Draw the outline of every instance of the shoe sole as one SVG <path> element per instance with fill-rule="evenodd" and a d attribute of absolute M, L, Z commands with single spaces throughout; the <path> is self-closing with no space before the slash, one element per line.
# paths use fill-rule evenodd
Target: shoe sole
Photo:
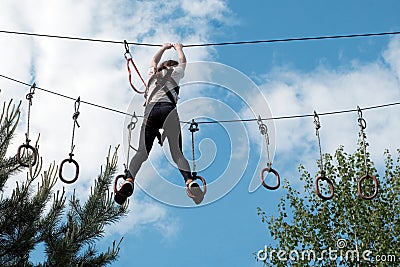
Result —
<path fill-rule="evenodd" d="M 121 187 L 119 191 L 115 194 L 114 198 L 115 202 L 121 205 L 125 202 L 127 198 L 131 196 L 133 193 L 133 186 L 129 183 L 124 183 Z"/>
<path fill-rule="evenodd" d="M 124 204 L 127 198 L 128 197 L 125 197 L 118 193 L 117 192 L 114 196 L 114 199 L 117 204 L 122 205 Z"/>
<path fill-rule="evenodd" d="M 187 191 L 189 197 L 192 198 L 196 205 L 200 204 L 203 200 L 204 198 L 204 194 L 203 192 L 197 183 L 195 183 L 191 185 L 193 186 L 187 188 L 188 193 Z"/>

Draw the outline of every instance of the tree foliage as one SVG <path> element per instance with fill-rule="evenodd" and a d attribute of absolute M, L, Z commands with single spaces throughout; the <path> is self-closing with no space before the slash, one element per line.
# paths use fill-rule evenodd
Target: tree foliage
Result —
<path fill-rule="evenodd" d="M 279 215 L 275 217 L 258 208 L 262 221 L 266 223 L 271 236 L 275 239 L 277 243 L 266 246 L 263 252 L 259 251 L 257 256 L 258 260 L 262 260 L 268 266 L 398 266 L 400 259 L 400 225 L 399 221 L 400 207 L 400 150 L 397 151 L 397 159 L 393 158 L 389 151 L 384 151 L 385 163 L 383 175 L 381 177 L 367 155 L 367 162 L 370 174 L 375 175 L 379 181 L 379 193 L 377 197 L 371 200 L 364 200 L 358 194 L 357 186 L 358 180 L 366 173 L 362 143 L 360 138 L 359 147 L 353 154 L 346 153 L 343 147 L 339 147 L 333 156 L 329 154 L 324 154 L 324 167 L 327 177 L 333 180 L 335 191 L 333 199 L 326 201 L 320 199 L 314 191 L 314 177 L 303 166 L 299 166 L 300 179 L 304 184 L 304 190 L 295 188 L 286 179 L 284 188 L 288 191 L 278 204 Z M 364 181 L 363 187 L 367 195 L 374 190 L 370 179 Z"/>
<path fill-rule="evenodd" d="M 42 171 L 42 159 L 40 158 L 35 166 L 24 168 L 19 165 L 15 156 L 7 157 L 7 150 L 13 137 L 20 116 L 19 105 L 15 106 L 11 100 L 8 104 L 4 102 L 0 123 L 0 188 L 1 192 L 0 207 L 0 266 L 104 266 L 111 263 L 117 259 L 120 241 L 118 243 L 114 242 L 105 252 L 97 252 L 96 243 L 104 236 L 104 229 L 106 225 L 117 222 L 127 211 L 127 205 L 121 206 L 115 204 L 109 188 L 117 167 L 117 148 L 113 154 L 110 149 L 104 169 L 102 168 L 97 178 L 86 201 L 82 203 L 76 196 L 74 191 L 67 194 L 64 188 L 55 192 L 53 189 L 57 182 L 57 167 L 55 163 L 50 164 L 47 170 Z M 8 180 L 18 174 L 22 174 L 27 171 L 25 182 L 17 183 L 10 196 L 5 195 L 4 188 Z M 45 248 L 45 257 L 41 263 L 32 264 L 31 253 L 42 243 Z M 30 155 L 24 154 L 25 159 L 29 159 Z M 12 180 L 6 185 L 11 186 Z"/>

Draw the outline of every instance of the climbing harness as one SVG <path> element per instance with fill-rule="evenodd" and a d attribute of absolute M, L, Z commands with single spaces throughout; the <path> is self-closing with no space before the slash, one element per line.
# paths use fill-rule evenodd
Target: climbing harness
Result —
<path fill-rule="evenodd" d="M 315 181 L 315 187 L 316 193 L 321 199 L 325 200 L 329 200 L 333 198 L 334 194 L 334 186 L 332 180 L 326 177 L 324 168 L 322 152 L 321 147 L 321 143 L 320 139 L 319 130 L 321 127 L 319 117 L 315 110 L 314 113 L 314 121 L 317 139 L 318 139 L 318 145 L 320 157 L 320 171 L 321 175 L 316 178 Z M 328 195 L 324 195 L 320 192 L 319 185 L 319 181 L 324 181 L 328 183 L 330 194 Z"/>
<path fill-rule="evenodd" d="M 260 180 L 263 186 L 268 189 L 271 190 L 275 190 L 279 188 L 280 184 L 280 177 L 278 172 L 272 168 L 272 163 L 270 159 L 269 146 L 269 138 L 268 129 L 266 125 L 262 122 L 261 116 L 259 116 L 257 121 L 259 126 L 260 133 L 264 136 L 266 146 L 267 154 L 267 167 L 262 169 L 260 175 Z M 271 186 L 266 184 L 264 180 L 264 174 L 267 173 L 271 173 L 275 174 L 276 182 L 275 186 Z"/>
<path fill-rule="evenodd" d="M 206 181 L 203 177 L 198 175 L 196 171 L 195 153 L 194 150 L 195 149 L 194 134 L 195 132 L 199 131 L 198 124 L 193 118 L 192 121 L 190 125 L 189 130 L 191 132 L 192 150 L 192 177 L 193 181 L 197 179 L 200 179 L 203 185 L 203 190 L 202 195 L 204 198 L 204 194 L 205 196 L 207 190 Z M 186 192 L 189 197 L 193 199 L 197 197 L 191 193 L 190 190 L 186 190 Z"/>
<path fill-rule="evenodd" d="M 124 40 L 125 52 L 124 56 L 126 60 L 126 64 L 128 72 L 128 78 L 131 88 L 136 92 L 140 94 L 144 94 L 147 90 L 147 87 L 145 82 L 140 73 L 133 60 L 133 58 L 130 52 L 129 46 L 126 40 Z M 130 66 L 129 66 L 131 63 L 135 70 L 145 87 L 145 89 L 144 91 L 140 91 L 133 85 L 132 80 L 132 76 Z"/>
<path fill-rule="evenodd" d="M 29 165 L 33 166 L 35 165 L 37 161 L 38 155 L 37 149 L 29 144 L 31 140 L 29 139 L 30 123 L 30 119 L 33 94 L 35 93 L 36 84 L 34 82 L 30 89 L 30 91 L 26 96 L 26 98 L 28 102 L 28 106 L 27 125 L 27 130 L 25 134 L 26 138 L 25 144 L 23 144 L 19 147 L 17 151 L 16 158 L 18 162 L 21 166 L 28 167 Z M 23 161 L 23 158 L 21 154 L 24 148 L 27 151 L 31 150 L 32 152 L 32 161 L 31 161 L 27 163 Z M 29 160 L 29 155 L 27 152 L 28 158 Z"/>
<path fill-rule="evenodd" d="M 164 92 L 167 96 L 172 104 L 176 107 L 177 103 L 177 102 L 171 91 L 167 86 L 167 82 L 171 83 L 176 94 L 177 96 L 179 93 L 179 88 L 180 88 L 176 81 L 171 77 L 172 73 L 175 70 L 172 68 L 167 68 L 166 74 L 163 77 L 160 73 L 156 73 L 151 76 L 148 82 L 147 89 L 149 89 L 150 88 L 152 83 L 155 83 L 155 87 L 154 87 L 151 92 L 149 96 L 147 90 L 145 95 L 146 101 L 144 105 L 145 106 L 150 103 L 150 102 L 154 96 L 159 90 L 163 90 Z M 166 136 L 165 132 L 162 133 L 158 132 L 156 136 L 158 140 L 159 145 L 162 146 Z"/>
<path fill-rule="evenodd" d="M 65 183 L 70 184 L 74 183 L 78 178 L 79 174 L 79 164 L 73 159 L 73 155 L 74 157 L 73 151 L 75 147 L 74 143 L 75 131 L 76 125 L 79 129 L 80 126 L 77 121 L 78 117 L 80 114 L 79 110 L 80 104 L 80 97 L 77 97 L 79 98 L 75 101 L 74 108 L 75 106 L 75 111 L 72 118 L 74 122 L 73 123 L 72 137 L 71 146 L 71 151 L 69 154 L 69 158 L 63 160 L 60 165 L 59 174 L 60 179 Z M 63 167 L 66 162 L 71 163 L 75 165 L 75 175 L 72 180 L 68 180 L 64 178 L 62 174 L 63 168 Z"/>
<path fill-rule="evenodd" d="M 147 91 L 145 95 L 146 101 L 146 103 L 150 103 L 151 100 L 154 96 L 159 90 L 163 90 L 171 102 L 172 104 L 176 106 L 177 102 L 170 89 L 169 90 L 166 84 L 167 82 L 171 83 L 176 94 L 177 95 L 179 94 L 179 90 L 180 88 L 176 81 L 171 77 L 172 74 L 174 70 L 173 68 L 167 68 L 166 75 L 162 76 L 158 73 L 156 73 L 150 77 L 147 87 L 149 89 L 151 84 L 155 81 L 155 87 L 152 91 L 148 97 L 147 93 Z"/>
<path fill-rule="evenodd" d="M 125 198 L 129 197 L 120 192 L 120 189 L 122 184 L 121 182 L 119 187 L 118 185 L 118 181 L 123 178 L 124 182 L 128 177 L 129 171 L 128 169 L 130 156 L 130 149 L 137 151 L 131 144 L 131 136 L 132 132 L 135 128 L 138 121 L 138 119 L 135 113 L 131 116 L 131 120 L 127 127 L 128 131 L 128 149 L 127 153 L 126 164 L 124 164 L 124 174 L 117 175 L 114 181 L 114 191 L 115 195 L 124 198 Z"/>
<path fill-rule="evenodd" d="M 366 129 L 366 122 L 364 118 L 362 116 L 362 111 L 359 106 L 357 106 L 358 114 L 358 124 L 360 128 L 360 134 L 362 138 L 362 144 L 364 160 L 366 174 L 359 179 L 358 182 L 358 193 L 360 197 L 366 200 L 371 200 L 377 196 L 379 183 L 376 177 L 372 175 L 369 174 L 369 168 L 367 162 L 367 157 L 366 146 L 364 130 Z M 370 179 L 373 181 L 374 185 L 374 192 L 372 195 L 366 196 L 362 191 L 362 182 L 366 179 Z"/>

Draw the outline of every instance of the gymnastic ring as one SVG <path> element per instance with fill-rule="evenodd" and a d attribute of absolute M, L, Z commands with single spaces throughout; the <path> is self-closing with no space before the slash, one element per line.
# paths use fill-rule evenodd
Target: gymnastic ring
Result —
<path fill-rule="evenodd" d="M 371 200 L 376 197 L 378 193 L 378 189 L 379 183 L 376 177 L 368 174 L 365 175 L 359 179 L 358 184 L 358 193 L 360 197 L 366 200 Z M 361 185 L 364 180 L 366 179 L 369 178 L 373 180 L 374 186 L 374 192 L 373 194 L 369 196 L 365 196 L 362 191 Z"/>
<path fill-rule="evenodd" d="M 358 118 L 358 121 L 359 125 L 363 130 L 366 129 L 367 125 L 367 124 L 364 118 Z"/>
<path fill-rule="evenodd" d="M 203 185 L 203 192 L 202 194 L 204 197 L 207 191 L 207 189 L 206 180 L 201 176 L 195 175 L 194 177 L 193 175 L 193 180 L 200 179 Z M 190 193 L 190 191 L 187 191 L 188 196 L 192 198 L 196 197 Z"/>
<path fill-rule="evenodd" d="M 315 180 L 315 189 L 316 193 L 321 199 L 325 200 L 329 200 L 333 198 L 334 194 L 334 186 L 332 180 L 324 176 L 318 176 Z M 320 180 L 325 181 L 327 182 L 329 187 L 330 193 L 328 196 L 325 196 L 320 192 L 319 187 L 319 182 Z"/>
<path fill-rule="evenodd" d="M 125 180 L 126 178 L 125 174 L 121 174 L 117 176 L 116 175 L 114 182 L 114 193 L 117 194 L 124 195 L 122 194 L 121 194 L 117 188 L 118 182 L 118 180 L 122 178 L 123 179 Z"/>
<path fill-rule="evenodd" d="M 271 190 L 275 190 L 279 188 L 280 184 L 280 178 L 279 174 L 276 170 L 267 167 L 267 168 L 262 169 L 260 175 L 260 180 L 263 186 L 268 189 Z M 274 186 L 270 186 L 265 183 L 264 178 L 264 174 L 265 172 L 272 173 L 275 175 L 276 179 L 276 185 Z"/>
<path fill-rule="evenodd" d="M 32 150 L 33 157 L 33 161 L 31 162 L 31 166 L 33 166 L 36 164 L 38 155 L 37 150 L 37 149 L 27 143 L 22 145 L 18 147 L 16 158 L 19 164 L 24 167 L 29 167 L 29 162 L 28 164 L 23 162 L 21 156 L 21 152 L 22 148 L 24 148 L 28 150 Z"/>
<path fill-rule="evenodd" d="M 70 158 L 66 159 L 65 159 L 61 162 L 59 170 L 59 177 L 64 183 L 71 184 L 75 182 L 78 178 L 79 174 L 79 165 L 74 159 Z M 63 176 L 62 174 L 63 166 L 66 162 L 71 163 L 73 163 L 75 166 L 75 175 L 73 179 L 71 180 L 66 180 Z"/>

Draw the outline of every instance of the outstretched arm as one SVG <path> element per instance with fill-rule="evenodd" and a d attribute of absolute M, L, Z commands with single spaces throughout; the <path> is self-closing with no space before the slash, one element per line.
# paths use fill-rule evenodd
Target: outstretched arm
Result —
<path fill-rule="evenodd" d="M 169 43 L 164 43 L 161 49 L 156 53 L 152 59 L 151 64 L 150 62 L 150 67 L 157 68 L 158 63 L 159 63 L 164 52 L 164 51 L 169 49 L 174 46 L 173 45 Z"/>
<path fill-rule="evenodd" d="M 186 59 L 185 55 L 183 51 L 183 45 L 180 43 L 178 43 L 173 45 L 178 54 L 179 60 L 183 67 L 185 67 L 186 63 Z"/>

